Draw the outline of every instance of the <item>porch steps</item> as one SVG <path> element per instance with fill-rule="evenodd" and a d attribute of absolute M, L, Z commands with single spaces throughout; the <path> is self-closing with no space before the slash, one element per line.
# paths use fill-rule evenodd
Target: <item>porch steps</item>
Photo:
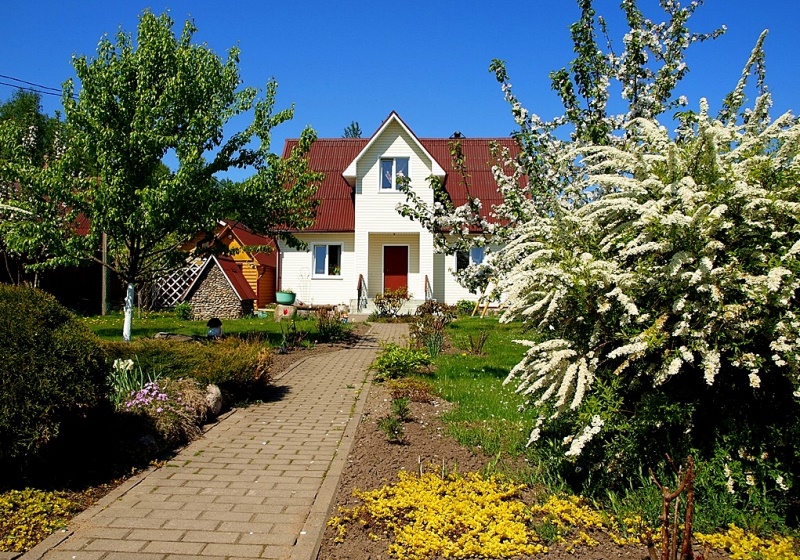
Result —
<path fill-rule="evenodd" d="M 354 299 L 350 301 L 350 309 L 351 313 L 356 313 L 369 315 L 377 311 L 373 299 L 369 298 L 366 309 L 358 310 L 358 301 Z M 399 315 L 412 315 L 415 313 L 418 306 L 424 303 L 425 299 L 413 299 L 404 303 L 399 312 Z"/>

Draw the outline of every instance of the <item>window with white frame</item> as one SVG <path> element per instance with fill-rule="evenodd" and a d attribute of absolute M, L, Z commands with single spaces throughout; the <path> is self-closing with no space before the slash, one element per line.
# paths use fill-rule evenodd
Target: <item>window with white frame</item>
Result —
<path fill-rule="evenodd" d="M 484 259 L 484 247 L 472 247 L 469 252 L 463 251 L 458 251 L 456 254 L 456 271 L 460 271 L 466 269 L 469 265 L 473 264 L 477 265 L 482 263 Z"/>
<path fill-rule="evenodd" d="M 341 268 L 342 248 L 342 244 L 318 244 L 313 246 L 313 269 L 315 277 L 337 277 L 341 276 Z"/>
<path fill-rule="evenodd" d="M 399 158 L 382 158 L 380 161 L 380 174 L 381 172 L 380 187 L 381 191 L 393 191 L 398 189 L 397 180 L 398 175 L 402 175 L 407 178 L 409 175 L 409 158 L 397 157 Z"/>

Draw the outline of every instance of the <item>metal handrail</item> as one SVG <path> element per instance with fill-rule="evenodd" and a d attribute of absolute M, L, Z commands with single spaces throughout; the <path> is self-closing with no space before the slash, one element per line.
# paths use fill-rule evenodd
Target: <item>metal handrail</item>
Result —
<path fill-rule="evenodd" d="M 362 274 L 359 274 L 359 277 L 357 287 L 357 309 L 359 313 L 368 307 L 368 294 L 367 285 L 365 280 Z"/>

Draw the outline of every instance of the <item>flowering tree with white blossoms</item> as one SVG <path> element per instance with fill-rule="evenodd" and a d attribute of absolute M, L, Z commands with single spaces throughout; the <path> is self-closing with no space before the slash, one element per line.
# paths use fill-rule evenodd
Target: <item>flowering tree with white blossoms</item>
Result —
<path fill-rule="evenodd" d="M 800 406 L 798 351 L 800 324 L 796 313 L 800 248 L 799 125 L 793 114 L 769 118 L 770 97 L 764 85 L 764 35 L 760 38 L 740 80 L 715 118 L 703 100 L 697 113 L 686 109 L 687 100 L 672 93 L 687 70 L 683 53 L 691 44 L 718 37 L 725 28 L 701 35 L 688 31 L 687 22 L 701 2 L 659 1 L 667 17 L 663 24 L 646 19 L 633 0 L 621 3 L 629 28 L 620 54 L 597 45 L 598 29 L 605 34 L 605 22 L 594 13 L 591 0 L 578 0 L 583 16 L 571 29 L 577 57 L 568 68 L 550 74 L 565 107 L 564 115 L 548 122 L 526 110 L 514 94 L 503 62 L 491 64 L 520 130 L 514 134 L 523 151 L 518 158 L 500 158 L 494 172 L 505 203 L 493 208 L 490 220 L 478 217 L 479 200 L 459 208 L 413 204 L 413 215 L 446 242 L 456 234 L 464 244 L 476 229 L 503 247 L 492 262 L 500 288 L 508 294 L 506 320 L 521 320 L 528 328 L 527 355 L 507 378 L 540 414 L 529 440 L 534 452 L 590 492 L 629 485 L 643 466 L 657 466 L 666 451 L 677 457 L 690 452 L 710 466 L 704 492 L 713 487 L 753 506 L 755 488 L 783 507 L 796 498 Z M 621 90 L 624 109 L 616 116 L 608 110 L 612 82 Z M 677 130 L 671 133 L 659 121 L 667 111 L 677 111 Z M 746 92 L 756 93 L 751 109 L 743 110 Z"/>
<path fill-rule="evenodd" d="M 797 370 L 800 321 L 796 311 L 800 269 L 800 121 L 789 112 L 772 121 L 769 115 L 770 96 L 763 84 L 762 34 L 740 80 L 715 118 L 701 99 L 699 112 L 678 112 L 679 127 L 673 136 L 654 118 L 670 104 L 661 92 L 678 73 L 658 74 L 633 97 L 635 72 L 620 72 L 628 55 L 607 58 L 631 103 L 628 114 L 594 121 L 591 109 L 576 117 L 589 124 L 576 127 L 570 141 L 559 141 L 504 88 L 526 139 L 533 138 L 520 165 L 541 173 L 530 181 L 544 187 L 543 196 L 529 199 L 533 219 L 517 226 L 501 258 L 510 265 L 501 285 L 509 295 L 505 320 L 522 319 L 533 332 L 525 358 L 507 377 L 540 413 L 529 443 L 547 449 L 562 448 L 562 468 L 577 464 L 590 481 L 625 484 L 643 464 L 655 464 L 667 451 L 677 455 L 691 452 L 719 467 L 719 474 L 738 471 L 749 505 L 756 485 L 784 506 L 792 500 L 800 457 L 793 442 L 800 436 L 800 375 Z M 758 94 L 751 109 L 743 110 L 748 76 L 757 76 Z M 724 485 L 730 493 L 734 482 L 729 474 Z"/>
<path fill-rule="evenodd" d="M 685 9 L 673 0 L 659 2 L 669 21 L 657 24 L 644 17 L 634 0 L 625 0 L 621 6 L 631 30 L 623 39 L 624 51 L 616 56 L 610 46 L 605 53 L 597 42 L 598 26 L 601 33 L 606 34 L 605 21 L 595 13 L 592 0 L 577 0 L 582 16 L 570 29 L 577 57 L 569 67 L 551 73 L 552 88 L 559 94 L 565 108 L 564 115 L 548 121 L 528 112 L 513 93 L 503 61 L 494 60 L 489 68 L 500 84 L 519 130 L 513 135 L 523 150 L 519 157 L 512 157 L 508 150 L 496 145 L 493 150 L 495 161 L 492 169 L 502 203 L 486 208 L 483 201 L 469 194 L 469 178 L 464 171 L 464 157 L 457 139 L 451 142 L 450 149 L 454 165 L 469 196 L 463 205 L 454 207 L 438 177 L 428 177 L 436 194 L 433 205 L 428 205 L 410 189 L 406 189 L 407 202 L 398 206 L 399 213 L 417 221 L 434 234 L 435 250 L 448 254 L 484 246 L 487 256 L 483 262 L 454 273 L 461 284 L 472 291 L 483 291 L 490 283 L 499 284 L 513 264 L 496 252 L 516 237 L 518 226 L 560 210 L 562 203 L 585 201 L 585 194 L 574 188 L 573 178 L 580 174 L 580 168 L 569 155 L 575 143 L 607 143 L 615 141 L 614 133 L 632 116 L 654 116 L 680 105 L 684 100 L 670 101 L 676 83 L 688 72 L 683 53 L 691 44 L 715 38 L 724 33 L 725 27 L 706 33 L 691 33 L 685 24 L 703 0 L 692 1 Z M 628 109 L 625 115 L 611 115 L 608 110 L 609 83 L 613 78 L 621 82 Z M 569 140 L 564 139 L 563 129 L 570 129 Z"/>

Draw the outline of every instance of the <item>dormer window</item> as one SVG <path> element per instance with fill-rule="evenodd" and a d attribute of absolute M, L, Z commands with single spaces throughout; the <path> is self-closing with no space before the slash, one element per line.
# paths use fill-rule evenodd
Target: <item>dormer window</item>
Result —
<path fill-rule="evenodd" d="M 405 177 L 409 177 L 409 158 L 406 157 L 402 158 L 382 158 L 380 161 L 380 170 L 381 174 L 380 185 L 381 191 L 394 191 L 398 190 L 397 178 L 399 174 Z"/>

